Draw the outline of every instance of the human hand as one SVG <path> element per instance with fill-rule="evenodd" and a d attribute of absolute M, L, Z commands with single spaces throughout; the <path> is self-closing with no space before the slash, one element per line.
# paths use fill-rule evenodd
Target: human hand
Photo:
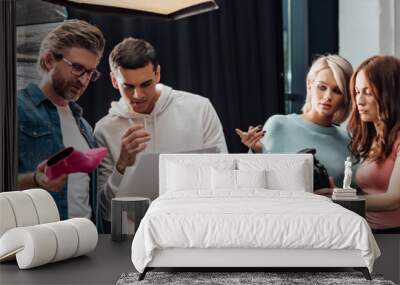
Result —
<path fill-rule="evenodd" d="M 329 176 L 329 187 L 327 188 L 321 188 L 314 191 L 315 194 L 324 195 L 326 196 L 334 194 L 333 193 L 333 189 L 336 188 L 337 188 L 334 181 L 333 177 Z"/>
<path fill-rule="evenodd" d="M 252 150 L 254 152 L 258 153 L 262 152 L 262 143 L 260 142 L 261 138 L 265 136 L 265 132 L 262 128 L 260 124 L 259 126 L 255 127 L 250 126 L 247 132 L 245 132 L 239 129 L 235 129 L 236 133 L 238 134 L 240 138 L 242 143 Z"/>
<path fill-rule="evenodd" d="M 38 165 L 33 175 L 33 179 L 35 183 L 38 187 L 46 190 L 50 192 L 58 192 L 62 190 L 67 180 L 67 176 L 68 175 L 64 174 L 54 179 L 49 179 L 45 174 L 45 169 L 47 160 L 45 160 Z"/>
<path fill-rule="evenodd" d="M 127 129 L 127 130 L 123 135 L 121 141 L 121 149 L 119 157 L 116 166 L 117 170 L 122 174 L 124 174 L 126 167 L 132 166 L 136 160 L 136 155 L 145 149 L 146 145 L 145 142 L 149 141 L 151 138 L 149 133 L 145 131 L 143 124 L 135 124 Z"/>

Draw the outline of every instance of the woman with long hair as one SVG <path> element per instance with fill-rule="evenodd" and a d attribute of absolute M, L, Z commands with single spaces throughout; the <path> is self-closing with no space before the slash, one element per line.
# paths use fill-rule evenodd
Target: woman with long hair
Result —
<path fill-rule="evenodd" d="M 302 114 L 276 115 L 270 117 L 263 127 L 250 127 L 247 132 L 237 129 L 236 130 L 242 141 L 252 152 L 261 153 L 295 153 L 306 148 L 316 148 L 316 158 L 327 168 L 328 174 L 332 177 L 336 184 L 341 184 L 343 180 L 343 163 L 350 154 L 348 149 L 349 139 L 345 129 L 337 126 L 348 118 L 351 108 L 351 100 L 348 86 L 353 70 L 351 64 L 341 56 L 335 55 L 324 55 L 317 58 L 311 66 L 306 79 L 307 89 L 307 94 Z M 331 182 L 331 188 L 321 190 L 316 192 L 322 194 L 331 193 L 334 186 Z"/>
<path fill-rule="evenodd" d="M 400 229 L 400 60 L 392 56 L 373 56 L 362 62 L 352 76 L 350 84 L 353 106 L 348 126 L 351 137 L 350 149 L 356 160 L 361 162 L 356 174 L 356 179 L 358 184 L 366 194 L 366 200 L 367 220 L 373 229 Z"/>

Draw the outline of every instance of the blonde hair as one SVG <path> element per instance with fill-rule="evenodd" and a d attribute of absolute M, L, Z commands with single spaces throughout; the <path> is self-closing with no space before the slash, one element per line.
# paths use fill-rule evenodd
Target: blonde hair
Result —
<path fill-rule="evenodd" d="M 346 120 L 351 110 L 351 99 L 349 89 L 349 83 L 353 70 L 352 66 L 347 60 L 342 57 L 338 55 L 333 55 L 329 54 L 320 56 L 315 60 L 311 66 L 306 78 L 307 85 L 308 87 L 308 83 L 313 81 L 319 72 L 328 68 L 332 71 L 335 80 L 344 98 L 343 105 L 334 115 L 333 122 L 339 124 Z M 307 94 L 305 103 L 302 108 L 303 113 L 309 112 L 311 109 L 311 94 L 309 93 L 309 89 L 307 86 Z"/>
<path fill-rule="evenodd" d="M 87 49 L 101 57 L 104 51 L 105 41 L 103 34 L 97 27 L 81 20 L 67 20 L 48 33 L 41 43 L 37 64 L 38 71 L 42 73 L 47 71 L 45 63 L 44 54 L 50 51 L 54 55 L 58 56 L 63 54 L 64 49 L 74 47 Z"/>

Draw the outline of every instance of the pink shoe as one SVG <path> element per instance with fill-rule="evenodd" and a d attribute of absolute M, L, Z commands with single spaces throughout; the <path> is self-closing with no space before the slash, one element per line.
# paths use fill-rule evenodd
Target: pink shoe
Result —
<path fill-rule="evenodd" d="M 72 173 L 81 172 L 89 173 L 93 171 L 107 154 L 108 152 L 107 148 L 103 147 L 88 150 L 83 152 L 76 150 L 72 147 L 68 147 L 49 158 L 46 164 L 45 172 L 46 176 L 50 179 L 54 179 L 64 174 L 68 174 Z"/>

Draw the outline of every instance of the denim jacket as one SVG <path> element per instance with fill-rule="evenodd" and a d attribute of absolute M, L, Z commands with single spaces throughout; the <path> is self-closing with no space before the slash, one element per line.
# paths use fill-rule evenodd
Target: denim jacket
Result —
<path fill-rule="evenodd" d="M 64 148 L 60 120 L 56 106 L 47 98 L 36 84 L 29 84 L 26 88 L 18 91 L 17 96 L 18 122 L 18 161 L 19 173 L 31 172 L 35 170 L 38 164 Z M 91 126 L 82 118 L 82 108 L 73 101 L 69 105 L 81 132 L 91 149 L 97 146 Z M 55 200 L 62 220 L 68 219 L 68 191 L 67 182 L 61 192 L 49 192 Z M 96 202 L 97 192 L 96 188 L 97 176 L 96 170 L 90 174 L 90 200 L 92 211 L 92 219 L 96 223 Z"/>

